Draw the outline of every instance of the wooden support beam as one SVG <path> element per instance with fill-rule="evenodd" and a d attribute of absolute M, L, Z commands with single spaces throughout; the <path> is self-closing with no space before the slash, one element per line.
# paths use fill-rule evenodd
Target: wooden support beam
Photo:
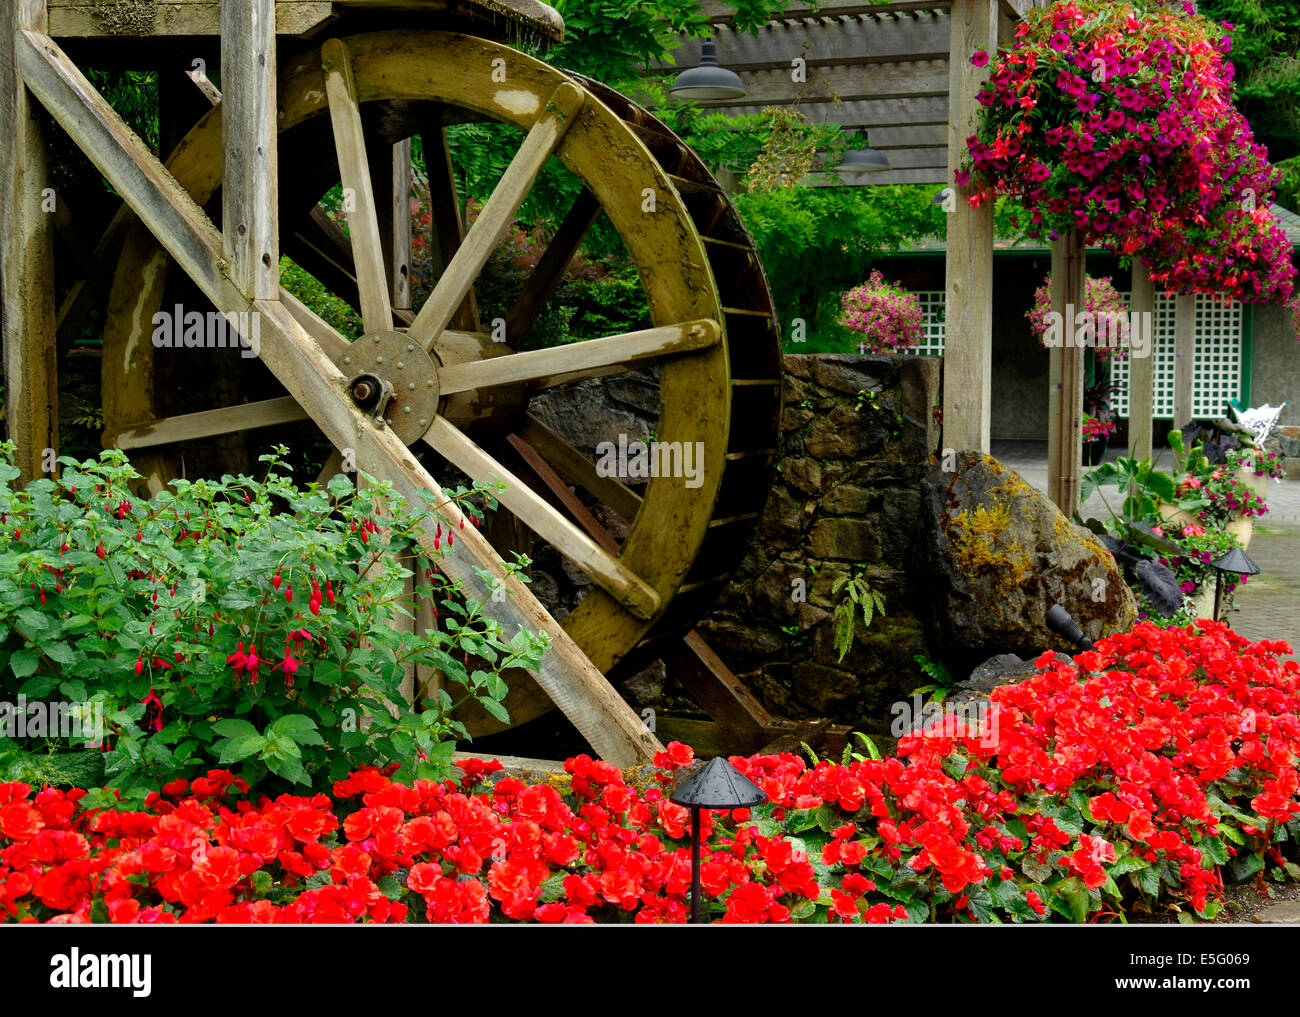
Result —
<path fill-rule="evenodd" d="M 422 130 L 421 137 L 429 197 L 432 235 L 429 239 L 430 259 L 437 277 L 444 273 L 464 240 L 466 228 L 465 212 L 460 200 L 444 126 L 436 115 L 431 115 Z M 455 328 L 467 331 L 479 331 L 479 318 L 475 293 L 472 287 L 453 316 L 450 325 Z M 437 280 L 428 280 L 432 286 Z"/>
<path fill-rule="evenodd" d="M 533 325 L 560 281 L 587 232 L 600 211 L 600 204 L 585 186 L 574 202 L 522 289 L 506 318 L 506 342 L 516 348 Z"/>
<path fill-rule="evenodd" d="M 545 104 L 528 133 L 408 331 L 427 351 L 432 349 L 437 338 L 450 323 L 551 155 L 559 146 L 585 100 L 586 93 L 567 81 L 558 87 Z"/>
<path fill-rule="evenodd" d="M 390 292 L 372 178 L 349 51 L 345 43 L 338 39 L 330 39 L 322 46 L 321 55 L 336 151 L 340 168 L 355 271 L 365 329 L 369 332 L 389 330 L 393 325 Z"/>
<path fill-rule="evenodd" d="M 735 733 L 738 739 L 754 742 L 754 749 L 771 740 L 769 734 L 777 722 L 696 631 L 692 631 L 683 638 L 676 652 L 671 652 L 667 662 L 675 680 L 716 720 L 727 730 Z"/>
<path fill-rule="evenodd" d="M 221 253 L 221 235 L 182 188 L 94 90 L 52 39 L 39 33 L 21 31 L 17 48 L 20 68 L 30 87 L 210 300 L 225 312 L 258 312 L 264 339 L 261 359 L 337 448 L 353 448 L 375 477 L 388 480 L 409 505 L 419 505 L 429 494 L 445 519 L 457 528 L 464 515 L 389 428 L 376 425 L 343 395 L 347 381 L 323 349 L 278 300 L 249 301 L 229 277 Z M 534 676 L 539 686 L 569 718 L 601 757 L 622 767 L 647 763 L 662 746 L 571 638 L 521 582 L 507 574 L 498 556 L 475 527 L 464 527 L 454 546 L 441 553 L 438 567 L 472 599 L 490 601 L 487 609 L 502 625 L 507 639 L 521 628 L 546 634 L 551 641 Z M 427 553 L 438 555 L 431 532 L 417 535 Z M 498 583 L 507 591 L 503 603 L 490 598 Z"/>
<path fill-rule="evenodd" d="M 411 192 L 411 142 L 408 137 L 392 146 L 392 194 L 390 276 L 392 284 L 391 301 L 395 310 L 412 310 L 412 298 L 410 271 L 412 235 Z"/>
<path fill-rule="evenodd" d="M 49 33 L 56 38 L 111 38 L 121 40 L 134 38 L 217 36 L 222 32 L 220 5 L 216 0 L 151 0 L 146 4 L 128 5 L 112 0 L 50 0 Z M 336 4 L 330 0 L 277 0 L 274 6 L 276 34 L 302 35 L 334 19 Z"/>
<path fill-rule="evenodd" d="M 1181 429 L 1193 420 L 1196 294 L 1179 294 L 1175 299 L 1175 325 L 1173 429 Z"/>
<path fill-rule="evenodd" d="M 37 117 L 37 107 L 24 85 L 15 42 L 17 30 L 44 31 L 47 25 L 45 0 L 7 0 L 0 9 L 0 189 L 0 209 L 2 296 L 5 403 L 8 436 L 17 446 L 15 461 L 24 484 L 42 475 L 42 465 L 49 463 L 44 449 L 58 449 L 58 406 L 53 262 L 54 240 L 53 192 L 47 162 L 44 133 Z"/>
<path fill-rule="evenodd" d="M 223 98 L 221 106 L 224 156 L 222 184 L 223 248 L 236 283 L 253 299 L 273 299 L 279 294 L 278 187 L 278 159 L 277 154 L 275 0 L 221 0 L 221 75 Z"/>
<path fill-rule="evenodd" d="M 992 380 L 993 203 L 973 208 L 967 203 L 968 187 L 957 186 L 956 204 L 947 218 L 946 283 L 947 338 L 944 361 L 943 408 L 943 446 L 988 453 L 990 443 L 990 411 Z M 948 141 L 948 171 L 950 181 L 966 153 L 965 139 L 972 133 L 979 106 L 976 96 L 987 72 L 970 64 L 970 55 L 979 50 L 991 50 L 996 44 L 998 13 L 996 0 L 954 0 L 951 12 L 950 69 L 950 121 Z"/>
<path fill-rule="evenodd" d="M 85 78 L 54 40 L 38 32 L 20 31 L 16 42 L 18 66 L 30 89 L 136 213 L 181 268 L 223 310 L 243 310 L 248 301 L 226 273 L 220 255 L 222 237 L 191 198 Z"/>
<path fill-rule="evenodd" d="M 1131 349 L 1129 359 L 1129 439 L 1130 455 L 1139 459 L 1151 458 L 1153 449 L 1154 359 L 1154 334 L 1155 288 L 1145 262 L 1135 256 L 1133 260 L 1130 308 L 1133 321 L 1143 328 L 1148 356 L 1136 358 Z"/>
<path fill-rule="evenodd" d="M 1063 345 L 1049 350 L 1049 378 L 1048 495 L 1066 516 L 1071 516 L 1078 510 L 1082 464 L 1082 431 L 1084 364 L 1084 349 L 1075 343 L 1075 313 L 1085 309 L 1084 282 L 1084 251 L 1078 231 L 1072 231 L 1054 242 L 1052 250 L 1052 283 L 1053 311 L 1061 317 Z"/>

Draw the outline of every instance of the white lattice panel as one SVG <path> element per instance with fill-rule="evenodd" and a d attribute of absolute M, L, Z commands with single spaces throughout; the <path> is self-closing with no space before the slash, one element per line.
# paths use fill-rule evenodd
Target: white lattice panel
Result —
<path fill-rule="evenodd" d="M 1242 394 L 1243 308 L 1238 301 L 1225 302 L 1208 295 L 1197 294 L 1194 329 L 1193 394 L 1193 417 L 1201 419 L 1222 417 L 1228 399 L 1240 399 Z M 1171 419 L 1173 415 L 1174 359 L 1174 297 L 1158 294 L 1155 301 L 1153 354 L 1155 387 L 1152 413 L 1155 418 Z M 1127 359 L 1112 363 L 1112 408 L 1117 416 L 1127 418 L 1129 414 L 1129 363 Z M 1126 292 L 1121 295 L 1128 301 L 1131 295 Z"/>
<path fill-rule="evenodd" d="M 945 348 L 946 324 L 946 290 L 933 290 L 931 291 L 912 291 L 912 295 L 916 296 L 924 314 L 923 325 L 923 338 L 916 348 L 908 352 L 914 355 L 943 356 Z"/>

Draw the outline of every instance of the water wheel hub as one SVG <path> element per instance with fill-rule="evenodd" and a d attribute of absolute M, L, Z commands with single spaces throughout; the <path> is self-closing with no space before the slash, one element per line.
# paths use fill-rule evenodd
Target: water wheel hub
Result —
<path fill-rule="evenodd" d="M 349 390 L 357 404 L 373 416 L 381 419 L 404 443 L 413 444 L 427 431 L 437 412 L 439 396 L 435 361 L 422 347 L 402 332 L 387 330 L 368 333 L 349 346 L 336 365 L 349 381 Z"/>

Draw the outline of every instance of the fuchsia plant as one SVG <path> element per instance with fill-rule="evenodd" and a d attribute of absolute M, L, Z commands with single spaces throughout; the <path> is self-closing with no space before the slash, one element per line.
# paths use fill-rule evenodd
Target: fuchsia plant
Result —
<path fill-rule="evenodd" d="M 957 182 L 973 187 L 969 200 L 975 206 L 1002 193 L 1014 197 L 1031 212 L 1025 232 L 1038 239 L 1078 229 L 1086 242 L 1123 255 L 1142 254 L 1155 281 L 1169 290 L 1213 292 L 1248 302 L 1281 302 L 1290 296 L 1294 273 L 1284 232 L 1269 211 L 1275 173 L 1231 99 L 1232 65 L 1224 59 L 1231 40 L 1189 5 L 1182 11 L 1147 0 L 1125 3 L 1066 2 L 1028 12 L 1011 47 L 998 53 L 979 101 L 983 106 L 976 133 L 967 139 L 971 162 L 957 173 Z M 981 67 L 989 55 L 979 52 L 972 61 Z"/>

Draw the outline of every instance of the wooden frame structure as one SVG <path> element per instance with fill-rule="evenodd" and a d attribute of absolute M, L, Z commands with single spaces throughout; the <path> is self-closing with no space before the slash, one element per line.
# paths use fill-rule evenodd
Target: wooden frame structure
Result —
<path fill-rule="evenodd" d="M 876 4 L 831 0 L 803 9 L 793 6 L 755 35 L 734 31 L 735 18 L 720 1 L 706 0 L 701 6 L 716 39 L 719 63 L 740 75 L 748 95 L 711 106 L 723 112 L 748 113 L 769 105 L 795 105 L 814 123 L 835 123 L 848 131 L 867 130 L 871 147 L 887 155 L 891 169 L 848 178 L 827 174 L 810 176 L 813 186 L 930 183 L 952 187 L 956 198 L 949 216 L 946 271 L 946 342 L 943 418 L 945 446 L 988 452 L 990 442 L 993 227 L 991 207 L 973 209 L 964 201 L 965 189 L 952 182 L 979 106 L 975 97 L 987 72 L 970 64 L 971 53 L 992 50 L 1010 38 L 1015 22 L 1033 7 L 1048 6 L 1048 0 L 903 0 Z M 1077 509 L 1081 458 L 1082 370 L 1080 357 L 1054 350 L 1050 373 L 1049 494 L 1068 515 Z M 699 43 L 687 41 L 677 52 L 678 62 L 654 70 L 666 76 L 698 64 Z M 1150 362 L 1137 369 L 1133 417 L 1150 416 L 1150 398 L 1142 382 Z M 1138 286 L 1133 311 L 1148 310 L 1155 297 Z M 1138 446 L 1150 450 L 1150 420 L 1137 428 Z M 1053 265 L 1081 270 L 1081 258 L 1064 261 L 1058 251 Z M 1190 328 L 1190 316 L 1179 308 L 1180 329 Z M 1190 393 L 1189 373 L 1178 390 Z M 791 72 L 798 58 L 802 80 Z"/>
<path fill-rule="evenodd" d="M 777 739 L 807 740 L 829 722 L 795 725 L 769 715 L 689 629 L 692 616 L 722 585 L 755 520 L 754 494 L 774 451 L 779 415 L 779 346 L 762 272 L 724 194 L 689 151 L 647 112 L 602 87 L 481 39 L 427 30 L 427 17 L 510 16 L 532 37 L 557 38 L 563 27 L 553 10 L 533 0 L 167 0 L 143 5 L 19 0 L 0 15 L 0 107 L 15 115 L 3 152 L 5 352 L 9 417 L 25 477 L 37 476 L 44 449 L 57 446 L 56 312 L 52 302 L 54 217 L 43 214 L 46 148 L 36 108 L 43 107 L 124 199 L 96 251 L 106 259 L 124 251 L 110 300 L 119 321 L 136 320 L 160 294 L 168 257 L 222 313 L 255 313 L 261 328 L 260 359 L 288 393 L 274 399 L 166 417 L 152 412 L 151 376 L 111 320 L 104 344 L 125 351 L 104 368 L 107 435 L 118 447 L 148 451 L 166 443 L 310 418 L 333 444 L 409 502 L 430 493 L 458 535 L 451 550 L 419 538 L 444 573 L 477 600 L 504 589 L 489 608 L 509 633 L 523 626 L 551 639 L 522 707 L 558 706 L 602 757 L 623 767 L 647 762 L 661 744 L 601 673 L 622 656 L 682 654 L 684 683 L 720 723 L 712 737 L 759 748 Z M 700 500 L 683 508 L 681 477 L 634 492 L 618 481 L 601 482 L 581 453 L 533 420 L 509 438 L 529 484 L 464 434 L 462 427 L 482 413 L 481 391 L 598 377 L 651 359 L 660 363 L 663 435 L 704 438 L 709 482 Z M 410 306 L 409 140 L 375 143 L 362 104 L 427 97 L 450 109 L 511 122 L 525 134 L 522 146 L 470 229 L 458 204 L 442 123 L 421 124 L 435 210 L 441 274 L 419 313 Z M 182 139 L 164 166 L 93 88 L 62 44 L 112 36 L 150 45 L 160 39 L 213 36 L 221 37 L 221 94 L 196 67 L 191 98 L 215 105 Z M 604 210 L 635 251 L 682 251 L 681 258 L 655 260 L 647 285 L 655 327 L 548 351 L 517 352 L 514 348 L 551 293 L 597 212 Z M 527 528 L 557 546 L 597 587 L 562 625 L 505 569 L 488 538 L 470 525 L 412 451 L 418 440 L 467 473 L 506 481 L 497 499 Z M 401 345 L 437 388 L 440 410 L 418 428 L 401 418 L 398 401 L 365 410 L 347 366 L 353 347 L 279 284 L 279 259 L 285 246 L 356 295 L 368 339 Z M 555 154 L 587 185 L 508 318 L 514 344 L 487 346 L 474 302 L 473 283 L 548 158 Z M 344 241 L 316 209 L 303 223 L 283 221 L 277 185 L 305 156 L 280 147 L 279 134 L 316 114 L 329 123 L 343 186 L 356 201 Z M 571 485 L 599 494 L 629 522 L 631 533 L 616 543 L 575 497 Z M 511 88 L 482 90 L 465 61 L 509 63 Z M 363 28 L 398 27 L 396 32 L 332 36 L 342 17 Z M 658 214 L 640 218 L 647 183 L 658 196 Z M 220 228 L 202 210 L 220 184 Z M 284 58 L 279 39 L 320 39 Z M 645 534 L 675 527 L 673 546 L 656 546 Z M 430 50 L 444 63 L 443 73 L 429 74 Z"/>

